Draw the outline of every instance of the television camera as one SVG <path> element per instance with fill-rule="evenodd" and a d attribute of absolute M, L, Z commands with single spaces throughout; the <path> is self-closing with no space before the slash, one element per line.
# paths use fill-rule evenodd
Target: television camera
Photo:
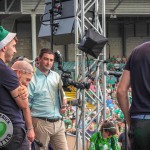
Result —
<path fill-rule="evenodd" d="M 62 71 L 61 77 L 63 84 L 63 88 L 66 88 L 71 85 L 77 88 L 78 89 L 89 89 L 90 87 L 90 83 L 88 82 L 76 82 L 72 79 L 71 74 L 71 72 L 67 71 L 64 70 L 62 66 L 62 56 L 59 51 L 56 51 L 55 54 L 55 58 L 58 63 L 58 69 Z"/>

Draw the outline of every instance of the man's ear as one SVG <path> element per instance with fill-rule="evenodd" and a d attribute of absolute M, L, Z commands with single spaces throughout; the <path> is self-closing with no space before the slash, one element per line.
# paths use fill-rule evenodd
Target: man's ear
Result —
<path fill-rule="evenodd" d="M 4 53 L 6 50 L 6 46 L 5 46 L 1 49 Z"/>
<path fill-rule="evenodd" d="M 38 57 L 38 63 L 42 60 L 40 59 L 42 58 Z"/>
<path fill-rule="evenodd" d="M 16 73 L 19 80 L 20 78 L 22 74 L 23 73 L 19 70 L 16 71 Z"/>
<path fill-rule="evenodd" d="M 112 134 L 108 131 L 107 130 L 108 136 L 112 136 Z"/>

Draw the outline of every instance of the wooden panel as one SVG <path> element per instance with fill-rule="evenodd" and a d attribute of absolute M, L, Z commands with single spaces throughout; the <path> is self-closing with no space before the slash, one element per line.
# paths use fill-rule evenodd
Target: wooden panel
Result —
<path fill-rule="evenodd" d="M 76 150 L 76 136 L 68 134 L 66 135 L 68 146 L 68 150 Z M 79 140 L 79 150 L 82 150 L 81 140 L 80 142 Z"/>

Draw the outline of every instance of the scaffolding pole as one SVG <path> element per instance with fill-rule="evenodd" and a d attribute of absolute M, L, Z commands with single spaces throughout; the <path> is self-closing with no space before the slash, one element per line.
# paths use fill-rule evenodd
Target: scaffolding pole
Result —
<path fill-rule="evenodd" d="M 86 79 L 86 75 L 87 69 L 85 65 L 85 53 L 78 50 L 78 45 L 80 41 L 79 39 L 80 39 L 84 36 L 85 32 L 88 28 L 92 28 L 100 34 L 104 36 L 106 36 L 106 32 L 105 5 L 105 0 L 75 0 L 74 4 L 75 10 L 75 69 L 75 80 L 77 81 L 81 78 L 83 83 Z M 93 94 L 95 98 L 94 100 L 89 96 L 90 101 L 91 99 L 91 104 L 96 98 L 95 106 L 92 112 L 96 109 L 96 113 L 95 118 L 97 118 L 97 123 L 101 122 L 100 121 L 100 116 L 103 116 L 103 119 L 107 118 L 106 117 L 105 113 L 106 103 L 106 76 L 104 75 L 104 71 L 106 71 L 106 65 L 107 64 L 103 63 L 106 58 L 106 47 L 104 47 L 103 51 L 98 58 L 94 60 L 93 66 L 96 65 L 96 89 L 97 87 L 96 93 L 93 93 Z M 85 135 L 87 127 L 85 125 L 85 120 L 87 119 L 85 116 L 86 99 L 85 96 L 89 97 L 88 96 L 88 92 L 91 90 L 87 91 L 84 89 L 81 91 L 82 95 L 82 104 L 81 111 L 82 117 L 81 115 L 82 121 L 82 129 L 79 129 L 79 127 L 77 127 L 76 136 L 76 150 L 80 149 L 79 148 L 78 143 L 79 145 L 79 134 L 82 133 L 82 150 L 85 150 L 86 147 L 85 142 L 86 138 Z M 103 82 L 102 86 L 99 82 L 100 76 L 102 76 Z M 89 15 L 89 11 L 90 13 L 93 11 L 92 15 L 93 15 L 92 19 Z M 79 117 L 77 117 L 77 125 L 79 122 Z M 100 22 L 100 14 L 102 19 Z M 80 69 L 81 70 L 83 71 L 81 73 Z M 101 23 L 102 21 L 102 25 L 101 27 Z M 77 111 L 78 113 L 78 109 L 77 107 Z"/>

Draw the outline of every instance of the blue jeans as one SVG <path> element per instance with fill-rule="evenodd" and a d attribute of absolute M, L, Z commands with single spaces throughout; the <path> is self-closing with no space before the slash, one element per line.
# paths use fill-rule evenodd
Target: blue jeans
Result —
<path fill-rule="evenodd" d="M 18 127 L 14 127 L 13 132 L 13 137 L 10 143 L 4 147 L 2 148 L 0 148 L 0 150 L 29 150 L 29 144 L 26 134 L 26 130 L 24 128 Z"/>
<path fill-rule="evenodd" d="M 131 119 L 131 126 L 129 132 L 129 137 L 131 146 L 131 150 L 149 150 L 150 148 L 150 120 L 146 119 Z"/>

